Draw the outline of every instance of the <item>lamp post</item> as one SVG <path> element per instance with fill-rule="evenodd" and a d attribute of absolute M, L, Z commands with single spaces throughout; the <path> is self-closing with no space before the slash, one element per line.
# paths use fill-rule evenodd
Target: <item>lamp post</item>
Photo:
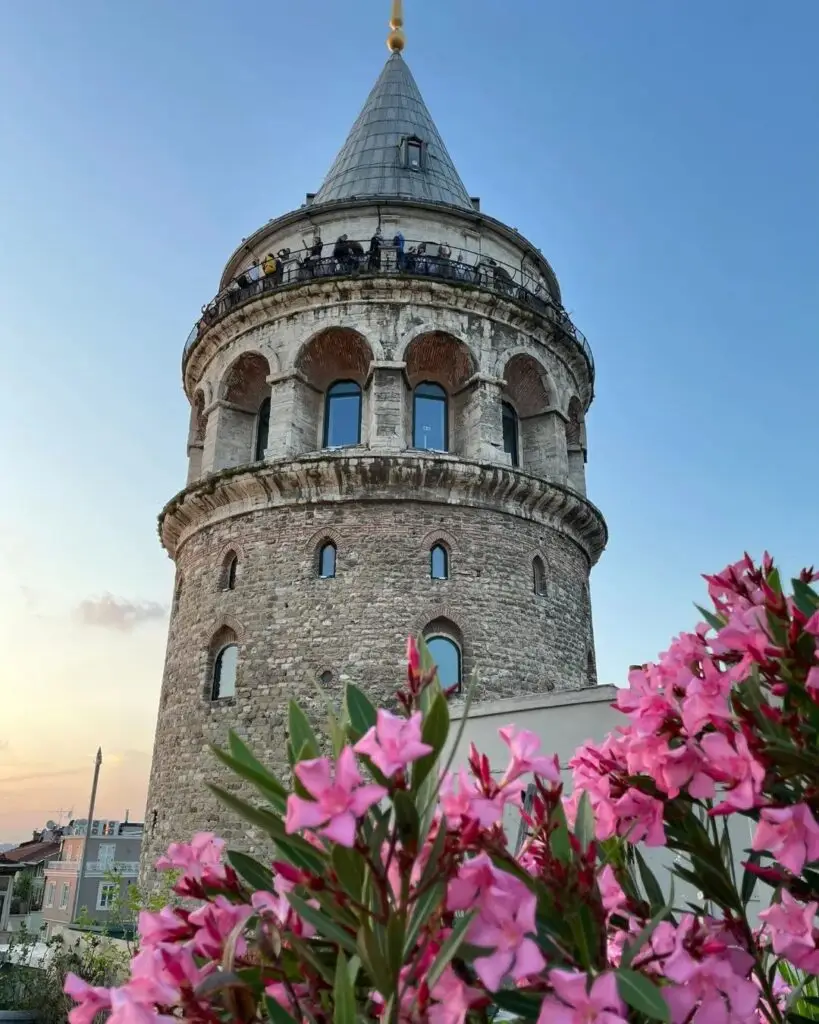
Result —
<path fill-rule="evenodd" d="M 102 761 L 102 751 L 99 747 L 96 756 L 87 822 L 85 840 L 83 845 L 74 897 L 73 907 L 70 922 L 73 923 L 77 915 L 81 886 L 85 868 L 92 828 L 99 774 Z"/>

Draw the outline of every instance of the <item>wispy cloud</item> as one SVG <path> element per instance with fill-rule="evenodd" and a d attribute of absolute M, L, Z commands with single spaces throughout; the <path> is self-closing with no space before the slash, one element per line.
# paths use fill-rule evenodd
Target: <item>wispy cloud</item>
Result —
<path fill-rule="evenodd" d="M 76 617 L 85 625 L 125 632 L 129 632 L 141 624 L 162 620 L 166 616 L 167 610 L 165 606 L 155 602 L 141 602 L 117 597 L 105 593 L 102 597 L 83 600 L 75 609 Z"/>

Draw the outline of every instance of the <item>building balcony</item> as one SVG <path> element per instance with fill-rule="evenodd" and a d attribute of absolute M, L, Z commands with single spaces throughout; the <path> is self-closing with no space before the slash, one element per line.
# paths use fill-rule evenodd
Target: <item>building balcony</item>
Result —
<path fill-rule="evenodd" d="M 79 870 L 81 861 L 77 860 L 55 860 L 47 862 L 47 866 L 46 870 L 49 872 L 56 872 L 76 874 Z"/>
<path fill-rule="evenodd" d="M 438 254 L 439 245 L 407 240 L 404 253 L 400 253 L 391 245 L 383 244 L 377 255 L 368 253 L 369 242 L 350 242 L 351 250 L 343 256 L 313 255 L 310 250 L 298 250 L 278 259 L 274 272 L 265 274 L 262 266 L 248 268 L 206 306 L 187 339 L 183 354 L 183 363 L 206 331 L 236 309 L 267 293 L 321 280 L 373 276 L 398 276 L 423 279 L 431 278 L 460 286 L 483 289 L 522 305 L 546 317 L 567 337 L 576 344 L 586 359 L 592 382 L 594 377 L 594 359 L 586 338 L 574 325 L 565 310 L 526 269 L 506 264 L 473 251 L 459 250 L 457 259 Z"/>
<path fill-rule="evenodd" d="M 124 876 L 137 876 L 139 869 L 139 862 L 115 861 L 90 861 L 86 863 L 85 872 L 86 876 L 101 875 L 105 875 L 111 873 Z"/>

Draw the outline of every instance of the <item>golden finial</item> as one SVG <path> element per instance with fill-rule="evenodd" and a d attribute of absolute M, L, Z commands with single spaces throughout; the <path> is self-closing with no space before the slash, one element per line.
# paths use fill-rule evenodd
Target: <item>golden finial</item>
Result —
<path fill-rule="evenodd" d="M 391 17 L 390 22 L 391 31 L 387 40 L 387 45 L 390 51 L 395 52 L 400 52 L 404 49 L 406 40 L 403 30 L 403 5 L 402 0 L 393 0 Z"/>

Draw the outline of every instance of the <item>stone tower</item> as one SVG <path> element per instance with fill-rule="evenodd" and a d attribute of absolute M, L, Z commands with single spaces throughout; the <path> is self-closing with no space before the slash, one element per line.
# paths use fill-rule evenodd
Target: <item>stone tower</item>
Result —
<path fill-rule="evenodd" d="M 588 580 L 606 541 L 606 523 L 585 495 L 585 414 L 593 398 L 594 370 L 589 344 L 565 314 L 555 273 L 538 249 L 517 231 L 485 214 L 464 187 L 404 59 L 400 25 L 393 25 L 391 54 L 319 191 L 299 209 L 266 223 L 229 258 L 215 296 L 188 338 L 182 361 L 183 384 L 191 406 L 188 483 L 160 513 L 160 537 L 177 570 L 146 817 L 145 865 L 171 842 L 206 828 L 240 839 L 229 815 L 208 795 L 203 782 L 221 777 L 207 744 L 222 743 L 232 727 L 272 766 L 285 763 L 286 707 L 291 696 L 316 710 L 350 678 L 382 703 L 394 690 L 401 675 L 406 635 L 425 634 L 448 686 L 477 673 L 479 700 L 596 684 Z"/>

